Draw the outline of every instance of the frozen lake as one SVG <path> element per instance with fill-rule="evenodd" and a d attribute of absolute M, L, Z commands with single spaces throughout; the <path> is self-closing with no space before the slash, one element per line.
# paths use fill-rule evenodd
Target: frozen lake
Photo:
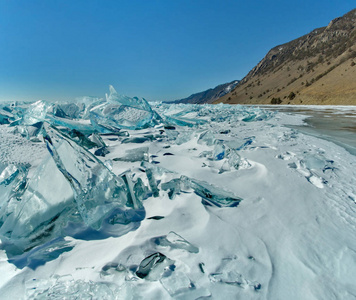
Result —
<path fill-rule="evenodd" d="M 341 106 L 339 107 L 331 106 L 267 106 L 265 108 L 269 110 L 279 110 L 277 111 L 293 114 L 297 114 L 306 116 L 305 121 L 305 126 L 295 125 L 289 127 L 297 129 L 304 133 L 321 138 L 325 139 L 345 148 L 349 152 L 354 155 L 356 155 L 356 106 Z"/>
<path fill-rule="evenodd" d="M 121 96 L 111 87 L 105 98 L 85 98 L 75 103 L 51 103 L 43 100 L 30 104 L 20 103 L 4 106 L 0 112 L 0 250 L 0 299 L 143 299 L 355 299 L 356 255 L 356 163 L 354 134 L 356 107 L 257 107 L 234 105 L 192 105 L 148 103 L 143 99 Z"/>

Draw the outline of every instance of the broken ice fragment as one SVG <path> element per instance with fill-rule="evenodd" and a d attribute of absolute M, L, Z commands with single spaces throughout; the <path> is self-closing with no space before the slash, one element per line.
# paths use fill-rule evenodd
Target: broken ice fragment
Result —
<path fill-rule="evenodd" d="M 215 138 L 213 134 L 209 131 L 204 131 L 199 137 L 197 142 L 200 144 L 206 143 L 205 144 L 209 146 L 215 145 L 214 144 Z"/>
<path fill-rule="evenodd" d="M 171 126 L 171 124 L 182 126 L 192 127 L 197 126 L 197 125 L 206 123 L 208 121 L 201 119 L 190 119 L 182 117 L 173 117 L 165 116 L 165 120 L 166 124 L 170 124 L 167 126 Z"/>
<path fill-rule="evenodd" d="M 91 121 L 94 126 L 104 126 L 108 125 L 113 127 L 130 129 L 133 130 L 145 128 L 156 124 L 161 121 L 158 114 L 154 112 L 146 100 L 142 98 L 141 99 L 136 97 L 132 98 L 125 96 L 119 95 L 111 85 L 110 87 L 110 95 L 107 94 L 106 101 L 99 104 L 91 108 L 89 113 Z"/>
<path fill-rule="evenodd" d="M 182 237 L 174 232 L 172 230 L 168 235 L 164 236 L 157 237 L 152 239 L 153 242 L 157 245 L 165 247 L 169 247 L 173 249 L 182 249 L 187 251 L 191 253 L 198 253 L 200 249 L 190 243 Z"/>
<path fill-rule="evenodd" d="M 81 146 L 87 149 L 90 149 L 96 147 L 105 147 L 105 143 L 104 145 L 101 139 L 100 143 L 97 137 L 96 141 L 97 142 L 95 142 L 87 137 L 88 136 L 84 134 L 80 131 L 76 129 L 72 129 L 67 131 L 63 131 L 74 141 Z"/>
<path fill-rule="evenodd" d="M 91 124 L 89 120 L 84 120 L 80 119 L 80 120 L 67 119 L 58 117 L 48 114 L 46 118 L 47 121 L 52 125 L 57 126 L 61 126 L 69 129 L 70 130 L 76 130 L 82 132 L 80 133 L 90 134 L 96 131 L 103 132 L 99 130 L 98 130 Z"/>
<path fill-rule="evenodd" d="M 327 183 L 327 181 L 323 178 L 322 177 L 317 175 L 315 172 L 311 172 L 311 175 L 306 177 L 307 180 L 314 185 L 319 188 L 323 188 L 325 183 L 326 185 Z"/>
<path fill-rule="evenodd" d="M 7 255 L 10 257 L 40 244 L 53 236 L 61 235 L 61 222 L 66 222 L 65 217 L 67 213 L 67 221 L 71 215 L 70 211 L 74 209 L 73 200 L 73 193 L 67 181 L 57 169 L 52 159 L 49 156 L 36 170 L 26 186 L 23 180 L 19 182 L 19 190 L 12 195 L 7 204 L 2 207 L 0 213 L 0 237 L 6 247 Z M 20 196 L 15 194 L 20 192 Z"/>
<path fill-rule="evenodd" d="M 245 149 L 246 147 L 250 145 L 254 142 L 255 138 L 254 136 L 250 136 L 252 137 L 243 138 L 245 139 L 240 138 L 236 138 L 233 140 L 226 142 L 226 144 L 229 148 L 234 149 L 238 151 Z"/>
<path fill-rule="evenodd" d="M 84 113 L 85 105 L 84 103 L 58 103 L 54 105 L 53 110 L 53 114 L 58 117 L 64 118 L 75 119 L 81 118 L 83 113 Z"/>
<path fill-rule="evenodd" d="M 138 201 L 142 202 L 143 200 L 147 199 L 147 196 L 149 192 L 149 188 L 144 184 L 141 178 L 139 178 L 136 181 L 135 185 L 134 183 L 134 189 L 135 197 L 136 197 Z"/>
<path fill-rule="evenodd" d="M 221 166 L 219 170 L 219 174 L 223 174 L 222 173 L 230 171 L 230 166 L 228 162 L 229 161 L 225 161 L 222 166 Z"/>
<path fill-rule="evenodd" d="M 102 147 L 98 149 L 93 153 L 97 156 L 100 156 L 105 157 L 106 155 L 110 153 L 110 151 L 106 148 L 108 147 Z"/>
<path fill-rule="evenodd" d="M 0 108 L 0 125 L 7 124 L 9 124 L 11 120 L 15 119 L 14 118 L 14 115 L 10 112 L 5 110 L 5 109 Z"/>
<path fill-rule="evenodd" d="M 327 164 L 325 160 L 320 156 L 316 155 L 313 155 L 309 154 L 311 155 L 306 155 L 301 161 L 301 165 L 309 169 L 317 169 L 322 170 L 325 166 Z"/>
<path fill-rule="evenodd" d="M 180 294 L 187 293 L 195 289 L 194 285 L 184 272 L 176 271 L 172 272 L 170 276 L 164 277 L 161 278 L 160 281 L 163 286 L 172 297 L 174 297 Z"/>
<path fill-rule="evenodd" d="M 237 170 L 239 169 L 241 162 L 241 158 L 237 151 L 233 149 L 229 149 L 228 158 L 228 162 L 229 166 Z"/>
<path fill-rule="evenodd" d="M 172 179 L 171 181 L 164 183 L 161 184 L 161 189 L 165 191 L 168 190 L 169 190 L 168 193 L 169 199 L 173 200 L 175 198 L 176 194 L 180 193 L 181 189 L 180 184 L 181 186 L 181 181 L 178 177 L 177 179 Z"/>
<path fill-rule="evenodd" d="M 152 171 L 152 169 L 148 168 L 145 169 L 146 173 L 149 183 L 152 193 L 154 197 L 158 197 L 159 195 L 159 189 L 158 189 L 156 180 Z"/>
<path fill-rule="evenodd" d="M 143 147 L 134 149 L 126 150 L 125 152 L 125 156 L 112 159 L 115 161 L 125 161 L 130 162 L 143 161 L 147 161 L 149 160 L 148 149 L 150 148 L 146 147 Z"/>
<path fill-rule="evenodd" d="M 233 271 L 229 271 L 227 272 L 223 272 L 213 273 L 209 275 L 209 280 L 210 278 L 211 282 L 217 282 L 229 284 L 238 286 L 243 288 L 247 287 L 248 283 L 247 282 L 243 276 L 237 272 Z"/>
<path fill-rule="evenodd" d="M 128 137 L 130 138 L 126 138 L 121 141 L 123 144 L 134 143 L 143 143 L 149 141 L 153 140 L 152 139 L 148 137 Z"/>
<path fill-rule="evenodd" d="M 164 272 L 164 269 L 174 262 L 169 259 L 163 254 L 159 252 L 155 252 L 157 253 L 154 253 L 142 260 L 136 272 L 136 274 L 139 278 L 143 279 L 149 276 L 150 278 L 147 279 L 154 280 L 158 280 Z"/>
<path fill-rule="evenodd" d="M 211 185 L 205 182 L 199 181 L 182 176 L 189 182 L 190 186 L 198 196 L 203 197 L 202 202 L 204 205 L 222 207 L 237 207 L 242 200 L 242 198 L 236 196 L 230 193 L 218 188 Z"/>
<path fill-rule="evenodd" d="M 0 169 L 1 172 L 0 177 L 0 185 L 7 185 L 14 180 L 14 179 L 19 173 L 19 169 L 14 165 L 9 165 L 2 170 Z"/>
<path fill-rule="evenodd" d="M 241 288 L 246 288 L 250 287 L 257 291 L 257 290 L 261 289 L 261 284 L 255 281 L 250 280 L 245 278 L 242 274 L 237 271 L 239 266 L 237 262 L 236 258 L 227 258 L 223 259 L 221 265 L 217 268 L 216 272 L 209 274 L 209 278 L 211 282 L 216 283 L 222 283 L 237 286 Z"/>
<path fill-rule="evenodd" d="M 128 172 L 126 172 L 121 176 L 127 187 L 127 200 L 126 205 L 134 209 L 138 209 L 143 208 L 141 201 L 139 201 L 136 197 L 134 189 L 134 184 Z"/>
<path fill-rule="evenodd" d="M 217 160 L 215 161 L 222 160 L 224 158 L 225 154 L 225 147 L 221 140 L 215 143 L 213 154 L 213 160 Z"/>
<path fill-rule="evenodd" d="M 223 130 L 218 133 L 222 134 L 227 134 L 231 132 L 231 130 L 229 129 L 225 130 Z"/>
<path fill-rule="evenodd" d="M 23 117 L 22 122 L 23 125 L 32 125 L 39 122 L 43 122 L 45 119 L 49 108 L 49 104 L 45 101 L 44 100 L 40 100 L 30 105 L 26 111 Z"/>
<path fill-rule="evenodd" d="M 213 153 L 212 151 L 204 151 L 200 153 L 199 156 L 200 157 L 210 157 L 214 154 Z"/>
<path fill-rule="evenodd" d="M 180 193 L 181 191 L 185 191 L 191 189 L 195 192 L 194 193 L 203 198 L 202 201 L 203 205 L 222 207 L 233 207 L 238 206 L 242 198 L 236 196 L 231 193 L 227 192 L 223 190 L 213 186 L 205 182 L 196 180 L 185 176 L 181 176 L 180 178 L 175 178 L 168 182 L 161 184 L 162 190 L 169 190 L 168 195 L 170 199 L 174 198 L 176 194 Z"/>
<path fill-rule="evenodd" d="M 14 133 L 18 133 L 22 136 L 29 140 L 34 141 L 32 142 L 37 142 L 41 141 L 40 137 L 42 137 L 42 132 L 43 122 L 38 122 L 31 125 L 25 125 L 27 126 L 21 125 L 16 126 Z"/>
<path fill-rule="evenodd" d="M 58 168 L 71 185 L 78 208 L 78 210 L 85 223 L 95 229 L 100 229 L 102 221 L 110 211 L 115 212 L 115 219 L 120 223 L 116 216 L 120 215 L 117 210 L 122 210 L 123 215 L 126 215 L 125 211 L 127 208 L 127 190 L 126 185 L 123 179 L 115 175 L 99 160 L 89 152 L 61 133 L 53 127 L 47 126 L 45 139 L 49 150 Z M 126 223 L 130 220 L 122 220 Z"/>

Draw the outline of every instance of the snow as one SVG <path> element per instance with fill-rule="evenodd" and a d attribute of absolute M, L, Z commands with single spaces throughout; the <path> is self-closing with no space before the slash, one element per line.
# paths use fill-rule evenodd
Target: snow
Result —
<path fill-rule="evenodd" d="M 64 236 L 62 241 L 70 250 L 59 253 L 57 257 L 37 264 L 17 268 L 5 250 L 0 250 L 0 287 L 1 299 L 89 298 L 100 299 L 193 299 L 208 297 L 216 299 L 356 299 L 356 255 L 356 158 L 343 148 L 329 141 L 308 135 L 287 126 L 303 124 L 304 116 L 278 112 L 270 113 L 254 107 L 224 106 L 195 106 L 152 104 L 152 109 L 164 119 L 168 116 L 176 129 L 167 129 L 167 124 L 152 124 L 147 128 L 125 129 L 131 137 L 147 137 L 142 144 L 122 142 L 126 136 L 100 135 L 110 151 L 106 156 L 97 158 L 112 166 L 111 172 L 117 176 L 129 171 L 133 181 L 140 177 L 148 187 L 148 181 L 141 169 L 151 168 L 156 180 L 159 191 L 158 197 L 150 196 L 142 202 L 147 215 L 137 227 L 122 235 L 98 239 Z M 31 142 L 13 131 L 13 127 L 1 125 L 0 147 L 1 163 L 30 164 L 28 177 L 35 173 L 46 151 L 44 142 Z M 218 207 L 205 204 L 192 187 L 180 180 L 178 192 L 170 199 L 168 191 L 161 188 L 163 184 L 182 177 L 214 187 L 213 192 L 233 195 L 241 200 L 236 207 Z M 145 146 L 149 155 L 146 162 L 131 160 L 114 160 Z M 138 266 L 143 266 L 144 259 L 157 252 L 148 276 L 143 278 L 137 275 Z M 233 145 L 245 145 L 235 150 L 240 160 L 237 169 L 227 163 L 233 152 Z M 199 137 L 208 130 L 216 141 L 212 144 Z M 222 145 L 225 151 L 221 156 L 213 158 L 216 145 Z M 53 244 L 45 253 L 54 253 L 60 244 Z M 180 125 L 183 118 L 191 120 L 187 126 Z M 352 112 L 353 108 L 343 107 L 342 112 Z M 36 256 L 27 255 L 27 260 L 35 261 Z M 338 112 L 338 108 L 327 107 Z"/>

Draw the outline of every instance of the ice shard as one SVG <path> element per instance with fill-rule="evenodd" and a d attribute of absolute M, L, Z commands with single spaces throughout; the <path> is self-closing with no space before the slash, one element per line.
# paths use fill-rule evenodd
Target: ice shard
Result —
<path fill-rule="evenodd" d="M 7 124 L 9 124 L 13 119 L 14 121 L 14 115 L 10 112 L 6 110 L 5 111 L 5 106 L 4 108 L 0 108 L 0 125 Z"/>
<path fill-rule="evenodd" d="M 168 195 L 171 200 L 173 200 L 177 194 L 179 194 L 181 190 L 181 180 L 178 178 L 174 179 L 170 180 L 172 181 L 166 182 L 161 184 L 161 189 L 165 191 L 169 190 L 168 191 Z"/>
<path fill-rule="evenodd" d="M 104 164 L 88 151 L 81 147 L 68 137 L 61 133 L 53 127 L 47 126 L 45 139 L 49 150 L 58 168 L 70 184 L 73 190 L 76 203 L 80 214 L 86 224 L 94 229 L 100 229 L 103 219 L 109 220 L 110 224 L 126 224 L 132 221 L 139 221 L 143 219 L 145 214 L 143 208 L 140 203 L 134 203 L 133 210 L 139 210 L 136 212 L 130 212 L 130 206 L 128 206 L 127 189 L 129 188 L 123 179 L 113 174 Z M 108 218 L 108 214 L 113 214 L 113 218 Z"/>
<path fill-rule="evenodd" d="M 54 236 L 60 236 L 62 222 L 68 221 L 70 214 L 76 208 L 73 204 L 73 193 L 68 182 L 59 171 L 51 158 L 47 157 L 35 171 L 32 177 L 27 184 L 24 184 L 25 179 L 21 179 L 13 190 L 7 201 L 0 210 L 0 236 L 4 247 L 9 257 L 22 253 L 50 239 Z"/>
<path fill-rule="evenodd" d="M 97 131 L 102 132 L 103 131 L 98 130 L 91 124 L 90 120 L 81 120 L 83 119 L 77 120 L 69 119 L 57 117 L 52 115 L 48 114 L 46 118 L 47 121 L 51 124 L 57 126 L 62 126 L 69 129 L 70 130 L 76 130 L 81 132 L 82 133 L 86 134 L 90 134 Z"/>
<path fill-rule="evenodd" d="M 229 149 L 227 157 L 228 157 L 228 165 L 233 168 L 237 170 L 238 170 L 241 164 L 241 158 L 237 151 L 233 149 Z"/>
<path fill-rule="evenodd" d="M 147 279 L 151 281 L 154 281 L 159 280 L 165 271 L 165 269 L 174 264 L 174 261 L 173 261 L 168 258 L 163 254 L 159 252 L 157 252 L 150 255 L 141 261 L 141 262 L 136 273 L 137 276 L 142 279 Z"/>
<path fill-rule="evenodd" d="M 30 105 L 26 111 L 22 119 L 22 124 L 25 125 L 32 125 L 39 122 L 43 122 L 46 118 L 47 112 L 50 106 L 47 102 L 43 100 L 40 100 Z"/>
<path fill-rule="evenodd" d="M 12 164 L 4 165 L 0 163 L 0 173 L 1 171 L 0 178 L 0 229 L 2 225 L 6 216 L 6 210 L 10 213 L 11 209 L 8 208 L 9 203 L 11 198 L 17 199 L 23 193 L 27 183 L 26 177 L 27 175 L 27 169 L 24 167 L 16 166 Z"/>
<path fill-rule="evenodd" d="M 149 193 L 149 189 L 143 182 L 141 178 L 138 178 L 134 185 L 134 191 L 136 199 L 141 202 L 146 199 L 147 199 Z"/>
<path fill-rule="evenodd" d="M 11 164 L 5 167 L 1 166 L 0 167 L 0 186 L 3 185 L 9 185 L 19 173 L 19 169 L 14 165 Z"/>
<path fill-rule="evenodd" d="M 236 258 L 226 258 L 222 260 L 220 265 L 214 273 L 209 274 L 209 278 L 211 282 L 216 283 L 222 283 L 237 286 L 241 288 L 252 288 L 256 291 L 260 290 L 262 286 L 258 281 L 252 281 L 248 279 L 242 274 L 237 271 L 239 266 Z"/>
<path fill-rule="evenodd" d="M 148 150 L 150 149 L 147 147 L 139 147 L 141 148 L 137 148 L 128 150 L 127 149 L 124 156 L 115 158 L 112 160 L 117 161 L 125 161 L 129 162 L 144 161 L 148 161 L 149 159 Z"/>
<path fill-rule="evenodd" d="M 172 272 L 170 276 L 162 277 L 160 281 L 162 285 L 167 291 L 170 295 L 170 296 L 175 298 L 180 295 L 184 296 L 183 299 L 189 299 L 189 293 L 190 293 L 196 289 L 196 288 L 192 281 L 190 280 L 186 274 L 180 271 L 174 271 L 176 272 Z M 197 298 L 202 295 L 195 295 L 193 296 L 197 296 L 192 299 L 197 299 Z"/>
<path fill-rule="evenodd" d="M 159 189 L 158 189 L 156 180 L 153 173 L 152 169 L 148 168 L 146 169 L 146 173 L 151 190 L 154 197 L 159 197 Z"/>
<path fill-rule="evenodd" d="M 63 130 L 71 139 L 81 146 L 87 149 L 91 149 L 97 147 L 101 148 L 106 146 L 101 137 L 94 133 L 89 136 L 93 138 L 89 138 L 87 134 L 85 134 L 80 131 L 76 129 L 73 129 L 69 130 Z"/>
<path fill-rule="evenodd" d="M 25 125 L 19 125 L 15 127 L 14 133 L 18 133 L 25 138 L 34 142 L 38 142 L 42 141 L 42 136 L 43 122 L 38 122 L 31 125 L 23 126 Z"/>
<path fill-rule="evenodd" d="M 196 180 L 194 179 L 190 179 L 182 175 L 182 180 L 187 181 L 189 185 L 194 191 L 198 196 L 202 197 L 202 202 L 204 205 L 220 207 L 237 207 L 242 200 L 242 198 L 236 196 L 228 192 L 213 186 L 205 182 Z"/>
<path fill-rule="evenodd" d="M 222 160 L 225 156 L 225 144 L 224 146 L 223 141 L 216 141 L 215 144 L 213 154 L 213 160 L 217 160 L 215 161 Z"/>
<path fill-rule="evenodd" d="M 172 231 L 167 235 L 153 238 L 152 241 L 157 245 L 164 247 L 169 247 L 173 249 L 182 249 L 187 251 L 191 253 L 198 253 L 200 249 L 190 243 L 181 236 L 176 233 Z"/>
<path fill-rule="evenodd" d="M 151 107 L 145 99 L 136 97 L 132 98 L 119 95 L 111 85 L 110 87 L 110 94 L 106 98 L 106 102 L 90 109 L 90 118 L 92 123 L 97 126 L 108 125 L 114 127 L 134 130 L 149 127 L 155 125 L 158 117 L 157 113 L 154 112 Z"/>
<path fill-rule="evenodd" d="M 180 178 L 176 178 L 164 183 L 161 183 L 161 189 L 167 191 L 168 191 L 168 196 L 172 199 L 179 193 L 182 191 L 193 191 L 194 193 L 202 198 L 202 203 L 207 206 L 226 207 L 233 207 L 238 206 L 243 199 L 232 194 L 222 189 L 209 184 L 207 182 L 199 181 L 189 177 L 185 176 L 181 176 Z"/>
<path fill-rule="evenodd" d="M 82 116 L 84 112 L 85 108 L 85 104 L 83 103 L 56 103 L 53 107 L 53 113 L 56 117 L 72 119 L 80 119 Z"/>
<path fill-rule="evenodd" d="M 198 141 L 199 144 L 205 143 L 206 145 L 210 146 L 214 145 L 215 139 L 215 138 L 212 132 L 210 131 L 206 131 L 201 134 L 200 135 Z"/>

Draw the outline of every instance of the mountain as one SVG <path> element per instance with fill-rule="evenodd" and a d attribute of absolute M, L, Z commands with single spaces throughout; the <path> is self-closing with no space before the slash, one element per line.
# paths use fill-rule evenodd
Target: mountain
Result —
<path fill-rule="evenodd" d="M 213 103 L 252 104 L 351 104 L 356 105 L 356 8 L 340 18 L 333 19 L 328 26 L 316 29 L 308 34 L 282 45 L 273 48 L 267 54 L 240 82 L 231 92 L 218 99 Z"/>
<path fill-rule="evenodd" d="M 227 83 L 219 85 L 214 88 L 194 94 L 193 94 L 186 98 L 177 100 L 169 103 L 191 103 L 195 104 L 212 103 L 228 93 L 235 88 L 235 87 L 239 82 L 239 80 L 234 80 L 234 81 Z"/>

